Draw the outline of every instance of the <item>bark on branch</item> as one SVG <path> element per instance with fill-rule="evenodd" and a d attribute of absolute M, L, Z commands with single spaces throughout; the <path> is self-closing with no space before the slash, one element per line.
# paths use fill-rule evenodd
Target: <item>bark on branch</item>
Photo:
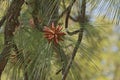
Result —
<path fill-rule="evenodd" d="M 14 35 L 13 32 L 14 32 L 16 27 L 19 25 L 18 20 L 18 18 L 20 14 L 21 8 L 24 2 L 24 0 L 13 0 L 13 1 L 7 11 L 6 17 L 6 21 L 4 35 L 4 48 L 1 54 L 0 55 L 1 55 L 0 64 L 0 78 L 1 76 L 3 71 L 7 63 L 9 55 L 10 55 L 11 48 L 13 47 L 13 39 Z M 7 59 L 6 57 L 7 55 Z"/>
<path fill-rule="evenodd" d="M 82 20 L 79 20 L 79 22 L 81 26 L 81 28 L 79 32 L 78 39 L 73 50 L 71 57 L 68 63 L 62 78 L 62 80 L 66 80 L 66 78 L 67 76 L 73 61 L 75 57 L 80 44 L 82 40 L 84 28 L 85 18 L 86 2 L 86 0 L 82 0 L 81 13 L 79 13 L 80 17 L 82 17 Z M 71 10 L 69 10 L 67 14 L 65 24 L 66 22 L 65 28 L 68 28 L 68 21 Z"/>

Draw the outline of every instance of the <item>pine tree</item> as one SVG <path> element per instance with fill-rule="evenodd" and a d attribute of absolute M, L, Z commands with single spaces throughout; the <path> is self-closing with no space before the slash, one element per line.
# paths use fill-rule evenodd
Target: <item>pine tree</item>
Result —
<path fill-rule="evenodd" d="M 0 55 L 0 78 L 4 70 L 10 70 L 9 74 L 9 78 L 12 80 L 66 80 L 88 80 L 90 76 L 91 77 L 88 73 L 83 70 L 89 71 L 90 67 L 85 67 L 85 65 L 90 65 L 96 67 L 96 66 L 92 60 L 92 59 L 96 58 L 95 55 L 95 51 L 99 49 L 100 43 L 101 42 L 97 43 L 98 39 L 102 38 L 100 34 L 101 29 L 97 26 L 90 23 L 90 11 L 93 10 L 98 10 L 98 15 L 102 14 L 99 12 L 107 5 L 106 9 L 106 13 L 104 14 L 103 18 L 111 16 L 110 17 L 111 21 L 115 24 L 119 24 L 119 19 L 117 18 L 119 15 L 119 5 L 118 5 L 120 0 L 116 0 L 116 3 L 112 0 L 106 1 L 108 0 L 52 0 L 9 0 L 11 1 L 4 0 L 0 0 L 0 4 L 4 3 L 8 3 L 10 5 L 7 5 L 5 14 L 3 16 L 0 22 L 0 27 L 4 25 L 4 44 L 3 49 Z M 113 14 L 108 14 L 112 10 Z M 94 48 L 94 52 L 90 50 Z M 84 72 L 84 76 L 80 73 Z M 89 73 L 94 74 L 94 71 Z M 113 11 L 113 6 L 115 6 L 115 7 Z M 92 10 L 86 10 L 90 8 Z M 91 57 L 91 53 L 93 53 L 92 55 Z M 101 5 L 98 4 L 101 3 Z M 106 4 L 109 3 L 109 5 Z M 89 13 L 86 12 L 89 11 Z M 90 60 L 88 61 L 85 60 Z"/>

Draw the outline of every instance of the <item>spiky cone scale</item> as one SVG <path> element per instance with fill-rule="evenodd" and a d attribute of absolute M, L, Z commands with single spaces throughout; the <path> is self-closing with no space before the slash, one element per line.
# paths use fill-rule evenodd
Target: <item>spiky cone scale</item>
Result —
<path fill-rule="evenodd" d="M 53 22 L 52 25 L 49 27 L 45 26 L 44 29 L 43 28 L 45 38 L 50 42 L 53 41 L 55 45 L 59 43 L 59 41 L 63 41 L 62 37 L 66 34 L 60 30 L 64 29 L 62 28 L 59 24 L 56 28 Z"/>

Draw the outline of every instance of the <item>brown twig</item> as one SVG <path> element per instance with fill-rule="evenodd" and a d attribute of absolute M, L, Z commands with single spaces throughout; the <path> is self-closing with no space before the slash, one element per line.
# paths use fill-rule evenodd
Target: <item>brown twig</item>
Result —
<path fill-rule="evenodd" d="M 79 21 L 70 16 L 71 10 L 72 7 L 76 0 L 74 0 L 70 7 L 69 8 L 67 12 L 67 13 L 65 21 L 65 28 L 67 33 L 71 36 L 75 34 L 79 33 L 79 30 L 76 30 L 72 32 L 68 31 L 68 22 L 69 18 L 73 19 L 75 22 Z"/>
<path fill-rule="evenodd" d="M 84 25 L 83 25 L 85 22 L 85 16 L 86 4 L 86 0 L 84 0 L 82 1 L 81 12 L 80 17 L 82 17 L 82 20 L 79 20 L 80 25 L 81 23 L 81 28 L 79 32 L 78 39 L 74 48 L 70 59 L 68 63 L 62 78 L 62 80 L 65 80 L 68 74 L 70 68 L 75 57 L 80 44 L 82 40 L 84 28 L 83 29 Z M 64 28 L 68 28 L 68 20 L 70 12 L 70 10 L 67 15 L 68 18 L 66 18 L 66 27 Z"/>
<path fill-rule="evenodd" d="M 72 55 L 68 63 L 62 78 L 62 80 L 65 80 L 69 71 L 70 68 L 75 57 L 80 44 L 82 40 L 83 32 L 83 28 L 81 28 L 79 34 L 77 42 L 74 49 L 72 53 Z"/>
<path fill-rule="evenodd" d="M 71 32 L 67 30 L 66 32 L 71 36 L 75 34 L 79 33 L 79 30 L 74 30 L 76 31 Z"/>
<path fill-rule="evenodd" d="M 64 16 L 63 15 L 69 11 L 72 7 L 76 0 L 72 0 L 74 1 L 66 8 L 64 0 L 62 0 L 63 6 L 64 10 L 65 9 L 61 14 L 58 19 L 58 22 L 60 18 Z M 76 19 L 69 15 L 69 18 L 75 22 L 78 22 L 78 19 Z"/>
<path fill-rule="evenodd" d="M 77 22 L 79 21 L 78 18 L 76 19 L 71 16 L 69 16 L 69 17 L 72 21 Z"/>
<path fill-rule="evenodd" d="M 63 69 L 61 69 L 63 68 L 59 69 L 56 73 L 57 76 Z"/>
<path fill-rule="evenodd" d="M 67 34 L 71 36 L 75 34 L 79 33 L 79 30 L 74 30 L 76 31 L 70 32 L 68 29 L 68 22 L 69 18 L 73 18 L 71 17 L 70 16 L 70 10 L 67 14 L 65 21 L 65 27 L 67 33 L 69 33 Z M 77 22 L 77 21 L 76 20 L 76 22 Z"/>
<path fill-rule="evenodd" d="M 60 18 L 64 16 L 63 15 L 67 12 L 70 11 L 70 10 L 75 2 L 77 0 L 73 0 L 71 4 L 61 13 L 58 19 L 58 22 Z"/>

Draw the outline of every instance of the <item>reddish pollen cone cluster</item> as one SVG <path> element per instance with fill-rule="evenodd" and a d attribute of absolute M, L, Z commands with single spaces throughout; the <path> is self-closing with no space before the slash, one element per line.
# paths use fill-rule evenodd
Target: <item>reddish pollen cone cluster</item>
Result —
<path fill-rule="evenodd" d="M 47 27 L 45 26 L 43 30 L 44 31 L 45 39 L 46 37 L 48 41 L 51 42 L 52 41 L 56 44 L 58 44 L 59 41 L 63 41 L 62 37 L 66 34 L 63 32 L 61 32 L 62 28 L 59 24 L 56 28 L 54 25 L 54 24 L 53 22 L 51 27 Z"/>

